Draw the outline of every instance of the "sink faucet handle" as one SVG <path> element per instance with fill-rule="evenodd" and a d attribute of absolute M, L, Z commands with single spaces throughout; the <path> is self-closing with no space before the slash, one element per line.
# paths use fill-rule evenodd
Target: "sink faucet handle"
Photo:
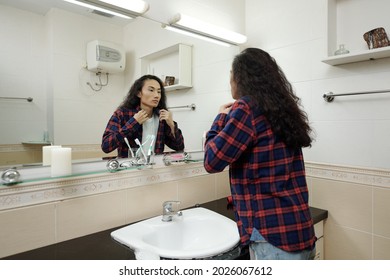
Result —
<path fill-rule="evenodd" d="M 172 221 L 172 217 L 177 214 L 178 216 L 182 216 L 182 213 L 179 211 L 174 211 L 172 206 L 174 205 L 172 204 L 176 204 L 176 205 L 180 204 L 180 201 L 165 201 L 163 204 L 163 215 L 162 220 L 165 222 Z"/>

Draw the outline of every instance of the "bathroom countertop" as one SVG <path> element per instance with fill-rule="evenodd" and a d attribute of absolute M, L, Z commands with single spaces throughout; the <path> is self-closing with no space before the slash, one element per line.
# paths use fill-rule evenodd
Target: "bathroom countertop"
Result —
<path fill-rule="evenodd" d="M 118 227 L 95 233 L 55 244 L 13 255 L 3 259 L 14 260 L 134 260 L 135 257 L 133 252 L 116 242 L 111 238 L 110 233 L 115 230 L 124 226 L 125 225 Z M 232 210 L 227 208 L 227 201 L 225 197 L 221 199 L 198 205 L 200 206 L 214 211 L 234 220 L 234 214 Z M 316 208 L 310 207 L 310 209 L 314 223 L 320 222 L 328 217 L 328 211 Z"/>

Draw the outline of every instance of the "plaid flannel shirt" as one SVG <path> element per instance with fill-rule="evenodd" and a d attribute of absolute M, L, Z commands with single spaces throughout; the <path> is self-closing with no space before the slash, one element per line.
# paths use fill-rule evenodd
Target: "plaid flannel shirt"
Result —
<path fill-rule="evenodd" d="M 289 149 L 273 132 L 267 120 L 259 109 L 251 107 L 249 97 L 243 97 L 235 102 L 228 114 L 218 114 L 211 128 L 207 134 L 205 150 L 204 166 L 208 173 L 220 172 L 229 165 L 230 184 L 235 214 L 242 245 L 248 244 L 254 228 L 271 244 L 286 251 L 292 252 L 313 249 L 316 240 L 308 203 L 308 191 L 305 176 L 304 162 L 301 149 Z"/>
<path fill-rule="evenodd" d="M 139 105 L 137 108 L 133 109 L 123 108 L 119 108 L 114 112 L 109 121 L 103 135 L 101 148 L 106 154 L 116 149 L 118 150 L 118 157 L 128 157 L 128 147 L 124 140 L 126 136 L 129 141 L 130 146 L 135 148 L 138 147 L 134 140 L 137 138 L 142 142 L 142 126 L 135 120 L 134 116 L 140 109 Z M 159 126 L 155 144 L 155 154 L 161 154 L 164 150 L 164 145 L 166 145 L 173 150 L 178 151 L 184 150 L 184 141 L 181 130 L 178 127 L 176 122 L 174 122 L 175 126 L 174 131 L 175 135 L 172 134 L 171 129 L 168 125 L 165 120 L 159 122 Z"/>

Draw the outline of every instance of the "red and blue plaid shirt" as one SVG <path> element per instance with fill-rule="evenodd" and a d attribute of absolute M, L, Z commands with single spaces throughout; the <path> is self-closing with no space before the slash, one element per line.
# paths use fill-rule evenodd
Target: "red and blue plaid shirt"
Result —
<path fill-rule="evenodd" d="M 118 151 L 118 157 L 128 157 L 128 147 L 124 140 L 125 136 L 127 138 L 131 147 L 137 148 L 138 146 L 135 142 L 136 137 L 142 142 L 142 134 L 143 130 L 141 125 L 135 120 L 134 116 L 140 109 L 139 105 L 137 108 L 133 109 L 123 108 L 119 108 L 114 112 L 109 121 L 103 135 L 101 148 L 106 153 L 113 152 L 116 148 Z M 164 145 L 166 145 L 170 148 L 176 151 L 184 150 L 184 140 L 181 131 L 178 127 L 175 121 L 174 135 L 173 136 L 171 129 L 168 125 L 165 120 L 159 122 L 159 128 L 158 128 L 155 146 L 154 154 L 161 154 L 164 150 Z"/>
<path fill-rule="evenodd" d="M 230 184 L 235 214 L 242 245 L 249 244 L 254 227 L 271 244 L 286 251 L 292 252 L 313 249 L 316 240 L 308 203 L 308 190 L 306 182 L 303 157 L 301 149 L 290 149 L 274 134 L 269 123 L 260 110 L 251 106 L 250 97 L 243 97 L 235 102 L 228 114 L 218 114 L 211 128 L 207 134 L 205 150 L 204 166 L 208 173 L 222 172 L 229 165 Z"/>

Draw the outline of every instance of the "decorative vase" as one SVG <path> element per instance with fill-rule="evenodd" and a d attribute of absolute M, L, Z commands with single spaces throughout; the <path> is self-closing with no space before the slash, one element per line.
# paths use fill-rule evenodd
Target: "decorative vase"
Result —
<path fill-rule="evenodd" d="M 349 50 L 345 49 L 345 45 L 344 44 L 340 44 L 339 47 L 340 48 L 336 50 L 334 54 L 337 55 L 348 54 L 349 52 Z"/>

